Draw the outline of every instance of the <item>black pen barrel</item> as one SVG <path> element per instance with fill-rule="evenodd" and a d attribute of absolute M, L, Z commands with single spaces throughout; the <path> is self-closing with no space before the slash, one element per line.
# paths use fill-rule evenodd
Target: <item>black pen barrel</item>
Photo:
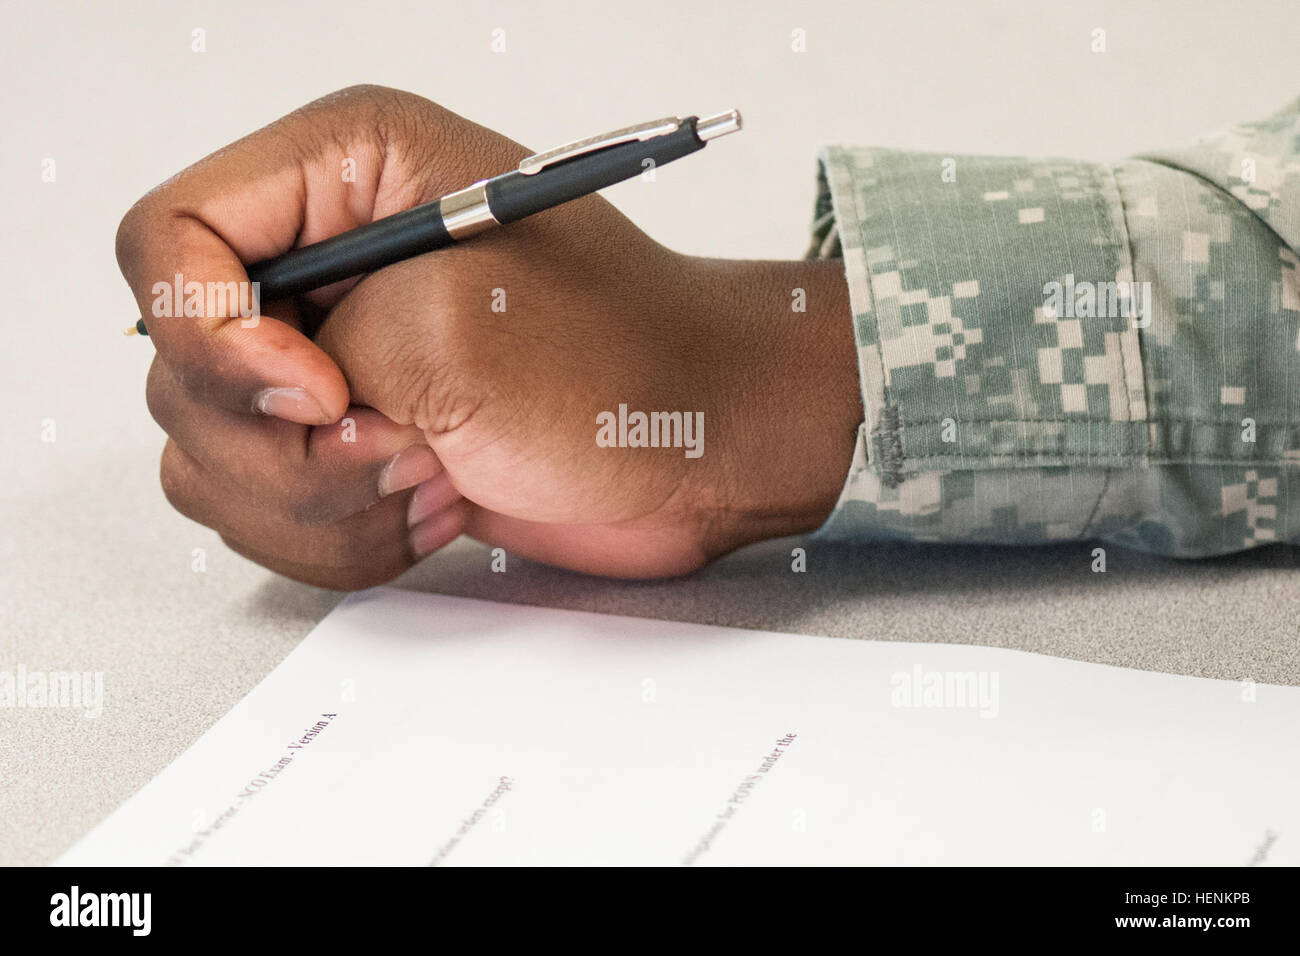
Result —
<path fill-rule="evenodd" d="M 675 132 L 646 140 L 629 142 L 572 158 L 532 174 L 513 171 L 491 179 L 485 183 L 487 202 L 498 223 L 506 224 L 625 180 L 701 149 L 706 145 L 696 133 L 696 117 L 688 117 Z"/>
<path fill-rule="evenodd" d="M 673 132 L 581 153 L 529 173 L 512 171 L 450 195 L 248 267 L 248 277 L 257 284 L 257 303 L 292 297 L 441 248 L 495 224 L 507 224 L 631 178 L 704 148 L 696 116 L 686 117 Z M 728 132 L 739 128 L 739 115 L 733 111 L 703 121 L 710 129 L 704 136 L 720 135 L 718 125 L 726 123 Z M 143 318 L 136 323 L 137 332 L 148 335 Z M 447 211 L 451 227 L 443 214 L 443 201 L 450 204 Z"/>
<path fill-rule="evenodd" d="M 249 268 L 249 280 L 259 282 L 260 302 L 289 297 L 449 245 L 454 241 L 445 226 L 439 201 L 434 201 L 311 245 L 294 250 Z M 695 117 L 688 118 L 675 133 L 619 145 L 552 166 L 530 175 L 515 171 L 488 180 L 485 186 L 487 203 L 497 223 L 509 223 L 630 178 L 705 147 L 695 131 Z"/>
<path fill-rule="evenodd" d="M 313 244 L 286 252 L 280 256 L 251 266 L 248 271 L 250 281 L 259 283 L 258 294 L 260 303 L 285 298 L 323 287 L 346 278 L 373 271 L 389 264 L 450 245 L 454 241 L 445 227 L 439 200 L 418 206 Z"/>

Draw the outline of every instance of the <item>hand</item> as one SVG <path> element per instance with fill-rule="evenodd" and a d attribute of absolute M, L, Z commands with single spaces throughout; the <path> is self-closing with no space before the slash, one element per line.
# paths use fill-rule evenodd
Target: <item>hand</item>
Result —
<path fill-rule="evenodd" d="M 162 460 L 163 487 L 178 510 L 217 529 L 235 550 L 283 574 L 328 587 L 355 588 L 385 581 L 463 532 L 522 556 L 592 573 L 623 576 L 677 575 L 752 540 L 813 529 L 829 512 L 843 483 L 861 410 L 845 282 L 837 262 L 742 263 L 682 257 L 654 243 L 600 197 L 589 197 L 455 246 L 283 304 L 274 303 L 253 329 L 230 315 L 148 320 L 159 355 L 149 376 L 149 408 L 170 436 Z M 526 149 L 410 94 L 364 86 L 327 97 L 222 151 L 146 196 L 128 213 L 119 232 L 119 261 L 147 317 L 158 281 L 243 282 L 242 266 L 415 205 L 517 164 Z M 622 405 L 630 412 L 672 412 L 704 427 L 689 434 L 695 447 L 602 447 L 598 424 Z M 793 289 L 805 289 L 808 312 L 791 311 Z M 351 159 L 356 182 L 339 175 Z"/>

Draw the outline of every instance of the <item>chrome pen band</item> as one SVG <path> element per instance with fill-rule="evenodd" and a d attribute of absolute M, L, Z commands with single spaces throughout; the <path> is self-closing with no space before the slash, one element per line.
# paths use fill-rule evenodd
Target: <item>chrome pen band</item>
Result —
<path fill-rule="evenodd" d="M 487 200 L 485 185 L 487 180 L 482 180 L 470 186 L 447 195 L 440 200 L 440 210 L 444 227 L 449 235 L 457 241 L 474 235 L 500 224 L 493 214 Z"/>

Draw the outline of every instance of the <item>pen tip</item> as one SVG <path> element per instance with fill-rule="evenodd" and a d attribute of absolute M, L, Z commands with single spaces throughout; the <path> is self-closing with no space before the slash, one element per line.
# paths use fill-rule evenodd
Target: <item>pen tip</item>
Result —
<path fill-rule="evenodd" d="M 124 334 L 127 336 L 131 336 L 138 335 L 138 331 L 137 326 L 133 325 L 124 330 Z"/>

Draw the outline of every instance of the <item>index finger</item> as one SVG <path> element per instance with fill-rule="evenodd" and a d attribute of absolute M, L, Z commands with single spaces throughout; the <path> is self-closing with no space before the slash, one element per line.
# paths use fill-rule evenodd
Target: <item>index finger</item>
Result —
<path fill-rule="evenodd" d="M 206 401 L 237 411 L 266 413 L 309 425 L 336 421 L 348 407 L 348 389 L 340 369 L 297 326 L 293 307 L 271 306 L 271 315 L 251 316 L 255 298 L 244 266 L 347 230 L 423 200 L 424 184 L 396 162 L 386 140 L 385 95 L 370 88 L 344 91 L 310 105 L 213 154 L 147 194 L 125 215 L 117 235 L 117 256 L 160 356 L 186 388 Z M 308 301 L 327 308 L 348 285 L 313 294 Z"/>

